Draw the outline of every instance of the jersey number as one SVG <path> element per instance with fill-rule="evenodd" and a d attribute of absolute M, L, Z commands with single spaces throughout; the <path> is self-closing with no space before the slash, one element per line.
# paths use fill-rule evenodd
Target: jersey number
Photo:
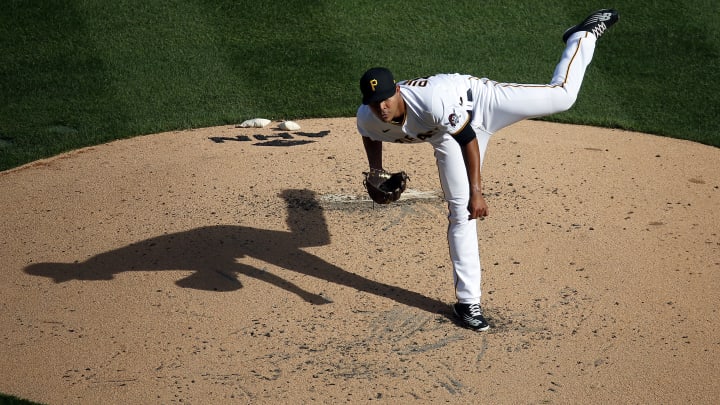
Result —
<path fill-rule="evenodd" d="M 409 80 L 404 84 L 408 86 L 426 87 L 428 83 L 428 77 L 420 77 L 422 78 L 411 79 L 413 80 Z"/>

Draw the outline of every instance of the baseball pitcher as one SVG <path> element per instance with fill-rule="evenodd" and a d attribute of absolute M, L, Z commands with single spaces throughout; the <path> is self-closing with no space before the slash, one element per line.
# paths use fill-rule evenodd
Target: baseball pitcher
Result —
<path fill-rule="evenodd" d="M 362 103 L 357 112 L 357 128 L 362 137 L 370 169 L 365 175 L 365 185 L 373 200 L 383 203 L 395 202 L 405 188 L 407 177 L 404 173 L 394 176 L 383 169 L 382 142 L 398 142 L 402 143 L 429 142 L 433 147 L 442 189 L 449 208 L 448 241 L 457 301 L 452 308 L 462 326 L 479 331 L 487 330 L 489 326 L 481 310 L 481 267 L 477 235 L 477 219 L 489 215 L 488 206 L 482 194 L 481 168 L 491 134 L 525 118 L 544 116 L 568 110 L 576 101 L 586 70 L 592 59 L 597 41 L 618 19 L 617 10 L 603 9 L 593 13 L 580 23 L 565 31 L 562 38 L 566 45 L 549 84 L 526 84 L 502 83 L 465 74 L 440 74 L 396 82 L 389 69 L 380 67 L 367 70 L 360 80 Z M 395 183 L 383 185 L 383 180 L 395 177 Z"/>

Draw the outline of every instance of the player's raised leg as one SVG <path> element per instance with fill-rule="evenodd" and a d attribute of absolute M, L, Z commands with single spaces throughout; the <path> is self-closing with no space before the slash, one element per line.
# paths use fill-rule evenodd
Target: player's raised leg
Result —
<path fill-rule="evenodd" d="M 483 91 L 482 104 L 475 112 L 483 115 L 483 121 L 486 131 L 493 133 L 522 119 L 550 115 L 568 110 L 576 101 L 587 69 L 593 58 L 597 39 L 619 19 L 616 10 L 601 10 L 592 14 L 579 24 L 566 30 L 562 37 L 566 45 L 556 66 L 551 81 L 547 84 L 528 84 L 485 82 Z"/>
<path fill-rule="evenodd" d="M 591 14 L 579 24 L 569 28 L 564 33 L 562 39 L 566 44 L 572 35 L 578 32 L 592 33 L 598 40 L 605 32 L 609 28 L 619 20 L 619 15 L 616 9 L 601 9 Z"/>

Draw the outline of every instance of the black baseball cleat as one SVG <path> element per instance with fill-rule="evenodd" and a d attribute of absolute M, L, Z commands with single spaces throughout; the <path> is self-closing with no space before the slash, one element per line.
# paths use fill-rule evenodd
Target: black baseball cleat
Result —
<path fill-rule="evenodd" d="M 455 303 L 453 307 L 454 314 L 458 317 L 463 327 L 477 331 L 484 331 L 489 330 L 490 326 L 483 316 L 480 304 L 469 304 Z"/>
<path fill-rule="evenodd" d="M 580 31 L 586 31 L 593 34 L 599 39 L 604 33 L 604 32 L 618 21 L 619 17 L 617 10 L 611 9 L 602 9 L 593 13 L 584 20 L 581 23 L 566 30 L 562 37 L 563 42 L 567 43 L 568 38 L 573 34 Z"/>

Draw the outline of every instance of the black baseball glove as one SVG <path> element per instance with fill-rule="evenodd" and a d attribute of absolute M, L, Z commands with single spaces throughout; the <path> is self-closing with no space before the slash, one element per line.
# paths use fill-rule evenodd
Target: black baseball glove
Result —
<path fill-rule="evenodd" d="M 381 169 L 372 169 L 368 172 L 363 172 L 365 177 L 363 183 L 371 199 L 378 204 L 388 204 L 398 200 L 406 188 L 409 178 L 404 171 L 394 173 L 390 173 Z"/>

